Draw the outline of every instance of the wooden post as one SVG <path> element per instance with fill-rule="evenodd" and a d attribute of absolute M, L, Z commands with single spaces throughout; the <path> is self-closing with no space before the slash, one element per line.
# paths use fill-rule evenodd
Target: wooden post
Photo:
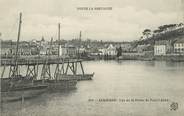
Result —
<path fill-rule="evenodd" d="M 63 61 L 61 69 L 62 71 L 62 74 L 66 73 L 65 72 L 64 65 L 65 67 L 64 63 L 64 59 Z"/>
<path fill-rule="evenodd" d="M 65 74 L 67 74 L 69 66 L 69 62 L 68 60 L 67 66 L 65 72 Z"/>
<path fill-rule="evenodd" d="M 81 68 L 83 76 L 84 76 L 85 73 L 84 72 L 83 66 L 81 61 L 79 61 L 80 63 Z"/>
<path fill-rule="evenodd" d="M 74 66 L 72 62 L 71 63 L 70 65 L 69 63 L 69 67 L 72 73 L 74 74 Z"/>
<path fill-rule="evenodd" d="M 26 76 L 28 76 L 29 70 L 29 64 L 27 67 Z"/>
<path fill-rule="evenodd" d="M 75 62 L 75 69 L 74 70 L 76 76 L 77 73 L 77 62 Z"/>
<path fill-rule="evenodd" d="M 1 75 L 1 78 L 5 77 L 4 76 L 4 74 L 6 66 L 4 65 Z"/>
<path fill-rule="evenodd" d="M 57 80 L 60 75 L 60 71 L 61 73 L 60 69 L 59 62 L 56 66 L 55 72 L 54 75 L 54 79 Z"/>

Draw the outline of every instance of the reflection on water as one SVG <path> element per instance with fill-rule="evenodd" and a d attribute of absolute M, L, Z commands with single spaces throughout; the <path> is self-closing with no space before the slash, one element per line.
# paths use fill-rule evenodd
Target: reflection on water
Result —
<path fill-rule="evenodd" d="M 78 82 L 76 90 L 59 92 L 45 93 L 38 97 L 31 99 L 25 100 L 24 103 L 20 101 L 5 103 L 1 104 L 1 115 L 14 116 L 23 116 L 27 115 L 34 116 L 79 116 L 84 115 L 97 116 L 101 116 L 105 115 L 110 116 L 114 115 L 119 116 L 132 116 L 136 115 L 141 116 L 148 116 L 162 115 L 166 114 L 168 116 L 173 114 L 173 112 L 169 110 L 171 101 L 178 102 L 180 107 L 174 114 L 174 115 L 178 116 L 184 113 L 183 109 L 184 99 L 184 84 L 183 86 L 184 78 L 184 62 L 172 62 L 150 61 L 92 61 L 88 62 L 84 62 L 84 67 L 86 68 L 86 72 L 95 72 L 94 80 L 88 81 L 84 81 Z M 99 101 L 90 102 L 87 100 L 92 99 L 103 99 L 105 98 L 119 99 L 130 98 L 164 98 L 169 99 L 169 102 L 160 103 L 162 102 L 148 103 L 143 102 L 141 103 L 137 102 L 133 103 L 111 102 L 97 102 Z M 20 70 L 25 72 L 25 67 Z"/>

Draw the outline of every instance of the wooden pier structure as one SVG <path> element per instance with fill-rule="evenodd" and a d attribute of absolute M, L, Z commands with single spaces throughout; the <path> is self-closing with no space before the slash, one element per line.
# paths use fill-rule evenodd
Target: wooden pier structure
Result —
<path fill-rule="evenodd" d="M 17 58 L 17 59 L 16 63 L 14 59 L 1 59 L 1 66 L 10 66 L 10 65 L 12 66 L 17 64 L 18 65 L 43 65 L 47 60 L 47 64 L 56 64 L 60 63 L 58 64 L 67 63 L 81 62 L 84 60 L 76 59 L 67 59 L 55 57 L 51 58 L 53 57 L 47 58 L 47 56 L 45 57 L 40 57 L 42 58 L 37 57 L 29 58 Z"/>
<path fill-rule="evenodd" d="M 13 69 L 15 65 L 21 66 L 23 65 L 27 66 L 26 76 L 28 76 L 32 77 L 36 79 L 36 78 L 38 75 L 38 69 L 39 65 L 43 65 L 42 68 L 41 77 L 44 76 L 45 78 L 46 74 L 49 78 L 53 78 L 51 77 L 50 76 L 50 65 L 56 64 L 56 69 L 54 75 L 55 78 L 57 78 L 57 74 L 59 73 L 63 75 L 67 75 L 69 73 L 67 72 L 72 72 L 73 75 L 77 75 L 77 71 L 81 70 L 81 76 L 84 75 L 85 77 L 85 72 L 83 67 L 82 60 L 76 59 L 72 59 L 54 58 L 44 58 L 40 59 L 34 58 L 18 58 L 16 61 L 16 63 L 14 59 L 1 59 L 1 66 L 8 67 L 10 66 L 10 70 L 12 70 L 12 67 Z M 4 72 L 5 68 L 4 67 L 2 72 Z M 11 75 L 13 74 L 9 74 L 9 76 Z M 10 71 L 11 73 L 13 72 L 11 71 Z"/>
<path fill-rule="evenodd" d="M 18 37 L 17 41 L 16 54 L 11 58 L 9 58 L 1 59 L 1 65 L 3 68 L 1 76 L 1 78 L 4 78 L 5 67 L 10 67 L 9 70 L 9 75 L 6 75 L 5 79 L 6 78 L 15 78 L 20 76 L 20 66 L 21 66 L 25 65 L 27 68 L 26 75 L 23 75 L 27 78 L 30 78 L 34 80 L 39 80 L 37 79 L 55 81 L 59 80 L 62 81 L 62 79 L 69 80 L 73 80 L 71 79 L 75 77 L 75 80 L 89 80 L 93 77 L 94 73 L 90 74 L 85 74 L 85 72 L 82 64 L 82 60 L 76 59 L 67 59 L 63 57 L 61 57 L 59 53 L 60 53 L 60 24 L 59 22 L 58 29 L 58 56 L 54 56 L 54 57 L 50 55 L 50 52 L 52 45 L 53 38 L 51 38 L 51 40 L 49 48 L 49 54 L 48 54 L 44 56 L 40 56 L 40 55 L 35 57 L 29 56 L 25 57 L 23 56 L 19 56 L 18 51 L 19 47 L 19 43 L 21 22 L 21 14 L 20 17 L 18 33 Z M 52 64 L 56 64 L 55 73 L 54 71 L 54 76 L 51 75 L 51 69 L 50 65 L 54 65 Z M 42 64 L 41 75 L 39 79 L 38 77 L 38 73 L 40 64 L 41 66 Z M 79 67 L 81 70 L 81 74 L 77 74 L 79 71 Z"/>

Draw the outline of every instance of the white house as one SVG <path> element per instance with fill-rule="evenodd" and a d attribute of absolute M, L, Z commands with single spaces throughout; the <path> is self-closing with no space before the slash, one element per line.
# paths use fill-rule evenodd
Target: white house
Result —
<path fill-rule="evenodd" d="M 174 44 L 174 52 L 177 53 L 184 53 L 184 38 L 177 40 Z"/>
<path fill-rule="evenodd" d="M 154 55 L 166 55 L 166 45 L 155 45 L 154 48 Z"/>
<path fill-rule="evenodd" d="M 160 41 L 156 41 L 154 47 L 154 55 L 158 56 L 162 55 L 166 55 L 167 54 L 172 53 L 173 49 L 172 45 L 170 40 L 158 40 Z"/>
<path fill-rule="evenodd" d="M 108 55 L 113 56 L 117 55 L 116 47 L 115 47 L 111 44 L 106 48 L 102 48 L 98 50 L 100 55 Z"/>
<path fill-rule="evenodd" d="M 107 52 L 106 48 L 102 48 L 97 51 L 101 52 L 98 54 L 103 55 L 107 54 Z"/>
<path fill-rule="evenodd" d="M 78 54 L 78 49 L 72 45 L 67 45 L 63 46 L 60 46 L 60 48 L 59 55 L 62 56 L 67 57 L 65 56 L 69 57 L 67 56 L 72 57 L 76 57 Z"/>
<path fill-rule="evenodd" d="M 107 54 L 113 56 L 115 56 L 117 54 L 116 47 L 115 47 L 111 44 L 110 44 L 107 49 Z"/>

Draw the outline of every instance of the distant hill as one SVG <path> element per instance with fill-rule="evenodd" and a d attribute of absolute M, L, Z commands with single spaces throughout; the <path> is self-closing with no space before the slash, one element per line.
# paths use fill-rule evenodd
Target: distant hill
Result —
<path fill-rule="evenodd" d="M 181 28 L 180 28 L 173 30 L 160 33 L 156 34 L 154 34 L 150 37 L 146 39 L 135 41 L 135 47 L 136 45 L 149 44 L 154 45 L 155 41 L 162 40 L 168 40 L 175 41 L 177 39 L 181 38 L 182 35 L 184 38 L 184 27 L 183 27 Z"/>

